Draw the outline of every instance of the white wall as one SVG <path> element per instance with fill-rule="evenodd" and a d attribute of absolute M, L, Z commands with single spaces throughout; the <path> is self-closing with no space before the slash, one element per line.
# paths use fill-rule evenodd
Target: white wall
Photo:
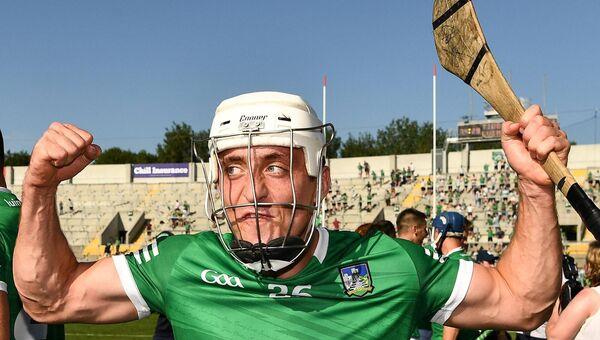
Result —
<path fill-rule="evenodd" d="M 376 172 L 378 177 L 382 168 L 387 176 L 390 174 L 391 170 L 395 168 L 396 157 L 392 154 L 387 156 L 360 157 L 330 159 L 329 163 L 331 170 L 331 178 L 353 178 L 358 176 L 358 164 L 366 161 L 369 163 L 371 170 Z"/>
<path fill-rule="evenodd" d="M 448 167 L 447 169 L 448 173 L 456 173 L 460 172 L 462 163 L 462 152 L 458 151 L 454 152 L 449 152 L 447 156 Z"/>
<path fill-rule="evenodd" d="M 13 167 L 13 178 L 12 183 L 15 185 L 21 185 L 24 179 L 25 173 L 28 167 L 22 166 L 19 167 Z"/>
<path fill-rule="evenodd" d="M 432 173 L 432 158 L 430 153 L 425 153 L 423 154 L 414 154 L 396 155 L 396 164 L 399 169 L 406 168 L 412 163 L 416 174 L 419 175 L 428 175 Z"/>
<path fill-rule="evenodd" d="M 469 171 L 474 172 L 482 172 L 484 169 L 484 165 L 487 164 L 490 166 L 490 169 L 494 169 L 493 168 L 494 161 L 493 163 L 492 153 L 495 151 L 502 151 L 503 150 L 499 149 L 494 150 L 479 150 L 471 151 L 470 156 L 470 164 Z"/>
<path fill-rule="evenodd" d="M 4 173 L 3 173 L 5 181 L 6 181 L 7 185 L 8 185 L 12 184 L 13 176 L 13 168 L 11 167 L 4 167 Z"/>
<path fill-rule="evenodd" d="M 131 183 L 131 168 L 129 164 L 123 164 L 121 165 L 91 165 L 87 167 L 74 177 L 72 181 L 73 184 L 88 184 L 111 183 Z"/>
<path fill-rule="evenodd" d="M 600 167 L 600 144 L 593 145 L 592 143 L 587 145 L 576 145 L 572 146 L 570 151 L 569 158 L 568 167 L 573 169 L 596 168 Z"/>

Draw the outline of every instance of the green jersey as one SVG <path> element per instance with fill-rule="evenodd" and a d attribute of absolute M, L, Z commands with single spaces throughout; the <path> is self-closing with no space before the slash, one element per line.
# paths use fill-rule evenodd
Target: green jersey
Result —
<path fill-rule="evenodd" d="M 17 197 L 6 188 L 0 187 L 0 290 L 6 293 L 8 297 L 10 322 L 11 339 L 64 339 L 64 327 L 61 325 L 49 325 L 37 323 L 30 318 L 22 308 L 22 304 L 15 286 L 13 278 L 12 265 L 13 253 L 17 237 L 21 203 Z"/>
<path fill-rule="evenodd" d="M 444 323 L 466 295 L 473 271 L 472 262 L 460 260 L 439 261 L 425 254 L 424 249 L 405 240 L 393 239 L 380 233 L 364 238 L 353 232 L 329 232 L 322 227 L 315 231 L 318 242 L 312 258 L 301 272 L 289 279 L 280 279 L 258 275 L 233 259 L 225 250 L 214 232 L 164 237 L 137 252 L 113 257 L 114 263 L 124 289 L 137 311 L 140 318 L 148 316 L 152 311 L 167 315 L 177 339 L 226 338 L 279 338 L 313 338 L 408 339 L 419 320 L 431 320 Z M 230 241 L 231 235 L 225 235 L 226 241 Z"/>
<path fill-rule="evenodd" d="M 452 250 L 447 254 L 442 256 L 442 259 L 450 259 L 468 261 L 472 261 L 471 257 L 464 253 L 463 248 L 457 248 Z M 461 329 L 457 338 L 459 340 L 468 340 L 477 339 L 481 333 L 475 330 Z M 431 324 L 432 332 L 431 340 L 439 340 L 443 339 L 443 325 L 435 322 Z M 423 247 L 434 254 L 436 252 L 431 245 L 427 245 Z"/>

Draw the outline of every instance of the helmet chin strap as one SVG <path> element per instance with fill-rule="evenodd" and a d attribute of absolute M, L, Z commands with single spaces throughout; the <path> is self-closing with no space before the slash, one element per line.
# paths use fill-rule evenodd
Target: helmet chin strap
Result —
<path fill-rule="evenodd" d="M 270 241 L 266 244 L 262 243 L 253 244 L 247 241 L 239 240 L 235 239 L 231 241 L 231 248 L 234 254 L 241 260 L 243 265 L 252 270 L 258 273 L 269 276 L 275 276 L 284 272 L 292 268 L 294 264 L 298 263 L 303 251 L 310 245 L 310 241 L 305 247 L 305 242 L 302 238 L 294 236 L 276 238 Z M 285 247 L 282 246 L 285 241 Z"/>

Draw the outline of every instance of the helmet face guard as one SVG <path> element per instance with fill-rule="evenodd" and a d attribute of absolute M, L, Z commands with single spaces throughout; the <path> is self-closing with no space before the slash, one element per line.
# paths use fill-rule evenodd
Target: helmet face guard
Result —
<path fill-rule="evenodd" d="M 194 154 L 200 160 L 206 186 L 206 197 L 205 208 L 207 217 L 212 221 L 217 230 L 220 241 L 227 252 L 235 259 L 246 267 L 262 274 L 273 275 L 287 270 L 301 258 L 310 244 L 314 234 L 316 219 L 321 207 L 322 181 L 325 159 L 325 150 L 336 135 L 332 124 L 325 124 L 312 127 L 283 129 L 267 131 L 263 131 L 251 125 L 240 133 L 212 136 L 208 140 L 194 141 Z M 289 148 L 289 177 L 291 202 L 263 202 L 258 199 L 252 161 L 252 149 L 259 146 L 284 146 Z M 219 156 L 224 150 L 246 148 L 245 163 L 248 169 L 248 185 L 252 193 L 252 202 L 233 204 L 227 201 L 225 195 L 225 169 Z M 262 240 L 261 235 L 261 228 L 267 228 L 261 225 L 259 218 L 259 209 L 266 207 L 281 207 L 290 210 L 290 216 L 285 235 L 269 240 Z M 316 189 L 313 204 L 303 204 L 297 201 L 297 189 L 294 180 L 294 149 L 303 149 L 308 176 L 316 177 Z M 257 243 L 253 243 L 243 238 L 243 234 L 238 222 L 233 222 L 227 214 L 241 208 L 254 208 Z M 309 222 L 300 234 L 291 232 L 300 209 L 310 214 Z M 196 143 L 209 143 L 209 168 L 197 153 Z M 328 129 L 328 141 L 315 142 L 315 136 L 323 136 Z"/>

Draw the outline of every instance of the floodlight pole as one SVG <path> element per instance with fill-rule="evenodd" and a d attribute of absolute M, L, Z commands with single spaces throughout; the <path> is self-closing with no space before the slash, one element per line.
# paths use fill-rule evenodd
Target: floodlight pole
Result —
<path fill-rule="evenodd" d="M 194 136 L 190 137 L 190 162 L 193 163 L 194 163 Z"/>
<path fill-rule="evenodd" d="M 322 88 L 322 92 L 323 120 L 323 124 L 326 124 L 327 120 L 326 111 L 326 97 L 327 75 L 323 75 Z M 324 200 L 321 206 L 321 227 L 325 227 L 325 219 L 326 217 L 325 212 L 326 208 L 326 204 L 325 200 Z M 327 139 L 326 128 L 323 128 L 324 141 L 327 142 Z M 325 155 L 323 155 L 325 160 L 325 165 L 327 161 L 327 150 L 325 146 L 324 151 L 325 151 Z"/>
<path fill-rule="evenodd" d="M 434 217 L 436 212 L 437 190 L 437 181 L 436 177 L 437 163 L 436 131 L 436 120 L 437 116 L 436 107 L 436 87 L 437 69 L 435 63 L 433 66 L 433 96 L 432 100 L 433 122 L 433 158 L 432 167 L 433 165 L 432 174 L 432 179 L 433 187 L 432 200 L 431 217 Z"/>

